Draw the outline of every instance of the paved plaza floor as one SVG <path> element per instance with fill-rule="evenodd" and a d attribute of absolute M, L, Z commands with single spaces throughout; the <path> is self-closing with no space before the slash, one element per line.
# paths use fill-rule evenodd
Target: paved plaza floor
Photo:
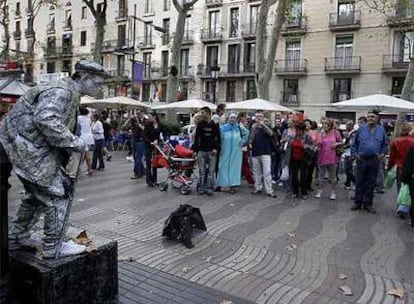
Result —
<path fill-rule="evenodd" d="M 194 190 L 191 195 L 183 196 L 173 189 L 161 193 L 157 188 L 147 188 L 144 179 L 131 180 L 133 164 L 126 161 L 121 151 L 111 162 L 106 162 L 106 170 L 89 177 L 82 174 L 78 183 L 70 222 L 74 227 L 87 229 L 90 233 L 118 241 L 119 257 L 120 303 L 261 303 L 313 303 L 317 304 L 354 303 L 368 304 L 391 303 L 414 303 L 413 285 L 414 281 L 414 228 L 410 227 L 408 221 L 398 219 L 395 214 L 395 192 L 375 196 L 376 215 L 363 211 L 353 212 L 349 210 L 352 202 L 349 198 L 350 193 L 344 189 L 338 190 L 336 202 L 329 200 L 328 190 L 320 200 L 309 196 L 308 200 L 292 199 L 282 191 L 277 191 L 277 199 L 267 197 L 263 194 L 251 195 L 249 187 L 243 186 L 236 194 L 218 193 L 211 197 L 196 195 Z M 164 240 L 161 236 L 164 221 L 173 210 L 184 203 L 199 207 L 205 219 L 208 231 L 204 233 L 198 233 L 193 239 L 195 247 L 189 250 L 180 244 Z M 21 194 L 21 187 L 15 178 L 11 178 L 14 187 L 10 191 L 10 215 L 14 213 Z M 404 289 L 405 293 L 402 300 L 387 293 L 396 288 Z M 340 286 L 348 286 L 353 295 L 344 295 Z"/>

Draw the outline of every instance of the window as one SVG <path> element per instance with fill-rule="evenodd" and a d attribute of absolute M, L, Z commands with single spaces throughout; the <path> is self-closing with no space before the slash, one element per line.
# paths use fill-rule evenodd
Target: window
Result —
<path fill-rule="evenodd" d="M 301 41 L 299 40 L 287 40 L 286 42 L 285 67 L 287 71 L 296 71 L 300 68 L 301 52 Z"/>
<path fill-rule="evenodd" d="M 126 45 L 128 44 L 126 40 L 126 25 L 119 25 L 118 28 L 118 34 L 117 47 L 121 47 Z"/>
<path fill-rule="evenodd" d="M 16 41 L 15 43 L 15 47 L 17 51 L 20 51 L 21 49 L 20 45 L 20 41 Z"/>
<path fill-rule="evenodd" d="M 396 97 L 400 97 L 405 79 L 405 77 L 394 77 L 393 76 L 392 81 L 391 95 Z"/>
<path fill-rule="evenodd" d="M 353 36 L 338 36 L 337 38 L 336 36 L 335 57 L 335 68 L 339 69 L 343 69 L 350 68 L 352 65 L 353 47 Z"/>
<path fill-rule="evenodd" d="M 209 68 L 218 64 L 218 51 L 219 47 L 217 46 L 208 46 L 206 50 L 206 66 L 208 71 L 211 69 Z"/>
<path fill-rule="evenodd" d="M 170 19 L 163 19 L 163 27 L 166 31 L 162 36 L 162 44 L 164 45 L 168 45 L 169 43 L 170 22 Z"/>
<path fill-rule="evenodd" d="M 186 17 L 185 24 L 183 40 L 186 41 L 190 40 L 191 38 L 190 30 L 189 30 L 191 26 L 191 15 L 189 15 Z"/>
<path fill-rule="evenodd" d="M 65 13 L 65 27 L 70 28 L 72 27 L 71 16 L 72 13 L 71 10 L 66 10 Z"/>
<path fill-rule="evenodd" d="M 32 32 L 33 30 L 33 20 L 31 16 L 27 18 L 27 30 L 28 32 Z"/>
<path fill-rule="evenodd" d="M 284 88 L 283 93 L 282 100 L 284 103 L 288 103 L 297 104 L 299 100 L 298 96 L 299 94 L 299 89 L 298 91 L 299 84 L 299 80 L 297 79 L 284 79 Z"/>
<path fill-rule="evenodd" d="M 213 98 L 214 94 L 213 95 L 214 88 L 213 81 L 209 80 L 208 79 L 205 83 L 205 94 L 204 98 L 206 101 L 213 102 Z"/>
<path fill-rule="evenodd" d="M 236 81 L 232 80 L 233 81 L 227 81 L 226 99 L 226 102 L 235 102 L 236 100 Z"/>
<path fill-rule="evenodd" d="M 20 16 L 21 12 L 20 6 L 20 2 L 16 2 L 16 6 L 15 13 L 16 16 Z"/>
<path fill-rule="evenodd" d="M 55 63 L 54 61 L 50 62 L 47 62 L 47 73 L 55 73 L 56 70 Z"/>
<path fill-rule="evenodd" d="M 28 11 L 33 12 L 33 9 L 32 0 L 28 0 L 27 2 L 28 4 L 27 5 Z"/>
<path fill-rule="evenodd" d="M 244 69 L 245 67 L 245 72 L 254 72 L 255 70 L 255 58 L 256 54 L 255 47 L 255 43 L 247 43 L 245 46 L 245 61 Z"/>
<path fill-rule="evenodd" d="M 80 45 L 82 46 L 86 46 L 87 36 L 87 31 L 81 31 L 80 41 Z"/>
<path fill-rule="evenodd" d="M 16 21 L 15 26 L 15 30 L 18 34 L 19 33 L 21 32 L 20 25 L 20 21 Z"/>
<path fill-rule="evenodd" d="M 179 71 L 181 76 L 188 76 L 189 64 L 189 49 L 182 49 L 180 53 L 180 71 Z"/>
<path fill-rule="evenodd" d="M 144 69 L 144 77 L 148 78 L 150 77 L 151 65 L 151 53 L 143 53 Z"/>
<path fill-rule="evenodd" d="M 56 38 L 52 36 L 47 38 L 47 53 L 54 53 L 56 49 Z"/>
<path fill-rule="evenodd" d="M 161 70 L 162 68 L 161 75 L 164 76 L 168 76 L 169 57 L 169 51 L 162 51 L 161 56 Z"/>
<path fill-rule="evenodd" d="M 126 0 L 119 0 L 118 10 L 119 8 L 118 16 L 119 18 L 123 18 L 127 17 L 127 9 Z"/>
<path fill-rule="evenodd" d="M 345 79 L 334 79 L 334 85 L 333 89 L 332 102 L 337 102 L 346 100 L 351 98 L 351 86 L 352 80 L 351 78 L 347 78 Z"/>
<path fill-rule="evenodd" d="M 238 44 L 228 45 L 228 72 L 231 73 L 237 73 L 239 72 L 240 60 L 240 45 Z"/>
<path fill-rule="evenodd" d="M 48 30 L 54 30 L 55 28 L 55 13 L 50 13 L 49 17 L 49 21 Z"/>
<path fill-rule="evenodd" d="M 259 14 L 259 7 L 258 5 L 256 6 L 250 6 L 249 22 L 250 32 L 250 33 L 254 33 L 256 32 L 258 16 Z"/>
<path fill-rule="evenodd" d="M 290 13 L 287 19 L 290 24 L 296 25 L 300 25 L 302 17 L 302 0 L 294 0 L 292 4 Z"/>
<path fill-rule="evenodd" d="M 166 100 L 167 85 L 166 83 L 162 83 L 161 86 L 161 90 L 159 92 L 159 99 L 161 102 L 165 102 Z"/>
<path fill-rule="evenodd" d="M 181 91 L 180 96 L 180 98 L 178 99 L 182 100 L 186 100 L 188 97 L 188 82 L 186 81 L 180 81 L 179 88 L 180 93 Z"/>
<path fill-rule="evenodd" d="M 236 37 L 238 36 L 239 18 L 239 8 L 231 8 L 230 11 L 230 37 Z"/>
<path fill-rule="evenodd" d="M 250 79 L 248 80 L 246 85 L 247 89 L 246 99 L 252 99 L 257 97 L 257 93 L 256 86 L 254 79 Z"/>
<path fill-rule="evenodd" d="M 83 20 L 87 19 L 87 7 L 85 6 L 83 6 L 81 10 L 81 19 Z"/>
<path fill-rule="evenodd" d="M 397 2 L 396 9 L 396 16 L 401 17 L 411 17 L 412 15 L 412 4 L 409 0 L 408 2 L 405 0 L 399 0 L 395 2 Z"/>
<path fill-rule="evenodd" d="M 220 26 L 219 11 L 210 11 L 209 14 L 209 37 L 214 37 L 220 33 Z"/>
<path fill-rule="evenodd" d="M 142 90 L 142 100 L 145 102 L 149 102 L 150 98 L 150 96 L 151 84 L 149 83 L 143 83 Z"/>
<path fill-rule="evenodd" d="M 145 22 L 144 25 L 144 44 L 147 45 L 152 45 L 152 22 Z"/>
<path fill-rule="evenodd" d="M 125 70 L 125 56 L 121 55 L 118 55 L 117 58 L 117 75 L 123 75 Z"/>
<path fill-rule="evenodd" d="M 152 0 L 145 0 L 144 11 L 145 14 L 153 13 L 153 5 Z"/>
<path fill-rule="evenodd" d="M 171 0 L 163 0 L 164 2 L 163 10 L 165 11 L 169 11 L 171 6 Z"/>
<path fill-rule="evenodd" d="M 29 39 L 27 39 L 27 52 L 29 53 L 33 53 L 34 49 L 33 48 L 33 39 L 31 38 Z"/>
<path fill-rule="evenodd" d="M 393 57 L 393 62 L 409 62 L 410 60 L 411 54 L 413 54 L 414 32 L 400 32 L 398 31 L 394 33 Z"/>
<path fill-rule="evenodd" d="M 71 53 L 72 49 L 72 35 L 70 34 L 64 34 L 62 37 L 62 49 L 63 53 L 67 53 L 65 54 Z"/>
<path fill-rule="evenodd" d="M 352 24 L 354 23 L 355 5 L 355 1 L 353 0 L 339 0 L 338 3 L 338 25 L 345 25 Z"/>
<path fill-rule="evenodd" d="M 71 60 L 64 60 L 62 63 L 62 72 L 66 72 L 70 75 L 72 74 L 71 69 L 72 71 L 72 64 Z"/>

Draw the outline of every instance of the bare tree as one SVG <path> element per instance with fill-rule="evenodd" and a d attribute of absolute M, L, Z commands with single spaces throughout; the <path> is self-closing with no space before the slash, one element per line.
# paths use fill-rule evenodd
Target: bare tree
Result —
<path fill-rule="evenodd" d="M 0 54 L 0 58 L 4 59 L 8 59 L 9 57 L 9 46 L 10 40 L 9 23 L 9 19 L 8 4 L 7 0 L 0 0 L 0 24 L 3 28 L 3 36 L 4 34 L 3 40 L 4 44 Z"/>
<path fill-rule="evenodd" d="M 384 16 L 387 20 L 389 22 L 393 23 L 402 35 L 402 39 L 409 49 L 410 61 L 400 97 L 405 100 L 414 101 L 414 58 L 412 41 L 408 40 L 407 34 L 414 24 L 414 2 L 411 0 L 396 0 L 392 1 L 388 0 L 359 0 L 359 2 L 368 7 L 372 11 L 376 12 Z M 398 115 L 394 132 L 393 137 L 398 136 L 400 127 L 405 120 L 406 113 L 401 111 Z"/>
<path fill-rule="evenodd" d="M 102 47 L 104 38 L 105 30 L 106 20 L 107 0 L 104 0 L 103 3 L 100 3 L 95 6 L 95 0 L 82 0 L 87 6 L 91 12 L 95 19 L 96 27 L 95 45 L 94 50 L 93 57 L 94 61 L 102 64 Z"/>
<path fill-rule="evenodd" d="M 198 0 L 181 0 L 181 4 L 178 0 L 173 0 L 173 3 L 178 13 L 178 15 L 171 51 L 170 70 L 168 74 L 167 85 L 167 93 L 166 95 L 167 101 L 171 102 L 176 101 L 177 97 L 177 93 L 179 85 L 178 73 L 178 69 L 180 58 L 180 54 L 181 46 L 183 41 L 185 26 L 186 18 L 188 12 Z"/>
<path fill-rule="evenodd" d="M 277 47 L 281 29 L 285 21 L 287 12 L 290 7 L 289 5 L 290 1 L 288 0 L 262 0 L 258 19 L 256 45 L 256 86 L 258 97 L 260 98 L 269 99 L 269 86 L 272 75 Z M 274 12 L 274 19 L 269 43 L 267 47 L 266 30 L 270 7 L 276 4 L 276 8 Z M 266 46 L 267 48 L 267 57 L 266 54 Z"/>

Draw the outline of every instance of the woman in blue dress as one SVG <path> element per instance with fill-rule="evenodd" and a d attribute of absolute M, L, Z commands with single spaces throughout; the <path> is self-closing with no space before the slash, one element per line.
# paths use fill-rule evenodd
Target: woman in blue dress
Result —
<path fill-rule="evenodd" d="M 243 153 L 242 148 L 247 145 L 249 132 L 243 125 L 238 123 L 236 113 L 230 113 L 228 117 L 228 122 L 224 124 L 220 127 L 221 143 L 221 149 L 219 159 L 217 182 L 217 186 L 222 187 L 224 192 L 226 187 L 229 193 L 234 194 L 236 186 L 240 186 L 241 180 L 242 157 Z"/>

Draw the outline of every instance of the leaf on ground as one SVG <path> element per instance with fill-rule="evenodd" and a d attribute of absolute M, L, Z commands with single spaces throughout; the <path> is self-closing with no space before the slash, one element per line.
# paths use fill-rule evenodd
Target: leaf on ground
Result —
<path fill-rule="evenodd" d="M 235 204 L 234 203 L 230 203 L 229 206 L 235 206 Z"/>
<path fill-rule="evenodd" d="M 75 238 L 74 242 L 78 244 L 87 246 L 88 245 L 92 242 L 92 239 L 89 238 L 87 234 L 86 230 L 84 230 Z"/>
<path fill-rule="evenodd" d="M 212 259 L 212 256 L 209 256 L 205 258 L 205 262 L 210 263 Z"/>
<path fill-rule="evenodd" d="M 86 200 L 84 198 L 80 198 L 76 200 L 79 202 L 82 202 Z"/>
<path fill-rule="evenodd" d="M 182 269 L 183 272 L 186 273 L 192 269 L 192 268 L 188 266 L 184 266 Z"/>
<path fill-rule="evenodd" d="M 296 236 L 296 234 L 294 233 L 288 233 L 288 236 L 292 238 L 295 238 Z"/>
<path fill-rule="evenodd" d="M 297 248 L 297 245 L 295 244 L 291 244 L 285 248 L 289 251 L 292 251 Z"/>
<path fill-rule="evenodd" d="M 234 304 L 232 301 L 228 300 L 223 300 L 218 304 Z"/>
<path fill-rule="evenodd" d="M 353 294 L 353 293 L 350 287 L 345 285 L 340 286 L 339 288 L 342 293 L 343 294 L 347 296 L 352 296 Z"/>
<path fill-rule="evenodd" d="M 404 293 L 405 293 L 403 289 L 401 288 L 394 288 L 396 289 L 392 289 L 388 290 L 388 295 L 392 295 L 401 299 L 404 297 Z"/>
<path fill-rule="evenodd" d="M 344 280 L 348 278 L 346 274 L 341 273 L 340 275 L 339 273 L 339 278 L 340 280 Z"/>
<path fill-rule="evenodd" d="M 86 250 L 88 253 L 92 253 L 98 250 L 97 249 L 95 246 L 91 245 L 87 247 Z"/>

